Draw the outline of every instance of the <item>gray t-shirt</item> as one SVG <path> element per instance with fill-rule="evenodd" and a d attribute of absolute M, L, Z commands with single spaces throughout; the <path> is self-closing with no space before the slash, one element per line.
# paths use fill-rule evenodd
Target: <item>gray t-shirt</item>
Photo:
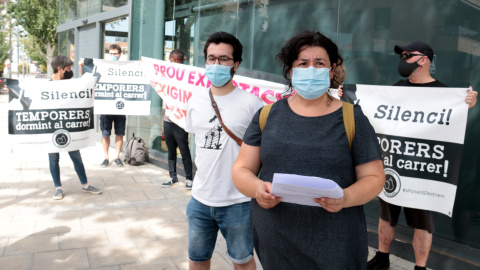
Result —
<path fill-rule="evenodd" d="M 381 159 L 380 148 L 373 128 L 359 106 L 354 106 L 355 124 L 356 129 L 351 152 L 343 123 L 342 108 L 327 115 L 316 117 L 306 117 L 298 115 L 292 111 L 286 99 L 276 102 L 271 109 L 262 134 L 258 123 L 259 111 L 254 117 L 244 136 L 244 143 L 254 146 L 261 146 L 260 152 L 262 163 L 261 180 L 272 182 L 273 173 L 284 173 L 323 177 L 334 180 L 344 189 L 356 182 L 354 166 Z M 365 269 L 368 256 L 365 218 L 362 206 L 346 208 L 337 213 L 330 213 L 319 207 L 306 206 L 282 202 L 272 209 L 263 209 L 253 198 L 251 206 L 252 225 L 255 249 L 264 269 Z"/>

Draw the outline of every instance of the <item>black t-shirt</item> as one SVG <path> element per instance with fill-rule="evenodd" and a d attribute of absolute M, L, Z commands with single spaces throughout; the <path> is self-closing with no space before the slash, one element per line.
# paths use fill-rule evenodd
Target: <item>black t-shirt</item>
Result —
<path fill-rule="evenodd" d="M 448 87 L 448 86 L 444 84 L 437 80 L 436 80 L 432 82 L 421 84 L 412 83 L 407 79 L 405 80 L 399 80 L 396 84 L 395 82 L 394 86 L 400 86 L 419 87 Z"/>

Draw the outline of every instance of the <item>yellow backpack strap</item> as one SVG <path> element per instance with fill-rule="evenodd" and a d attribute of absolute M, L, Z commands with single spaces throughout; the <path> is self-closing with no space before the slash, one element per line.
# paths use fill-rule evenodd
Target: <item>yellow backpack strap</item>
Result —
<path fill-rule="evenodd" d="M 266 105 L 262 108 L 259 117 L 259 124 L 261 132 L 263 132 L 264 127 L 265 127 L 268 116 L 270 111 L 273 104 L 274 103 Z"/>
<path fill-rule="evenodd" d="M 354 108 L 353 104 L 345 102 L 343 102 L 343 109 L 342 107 L 343 113 L 343 117 L 345 129 L 350 148 L 350 150 L 352 149 L 352 145 L 355 134 L 355 125 L 354 112 Z"/>

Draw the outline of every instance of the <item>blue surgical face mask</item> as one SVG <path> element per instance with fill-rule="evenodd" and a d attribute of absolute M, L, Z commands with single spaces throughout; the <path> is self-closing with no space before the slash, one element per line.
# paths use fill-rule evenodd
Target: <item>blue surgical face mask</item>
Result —
<path fill-rule="evenodd" d="M 225 85 L 232 77 L 231 72 L 231 68 L 235 65 L 231 66 L 228 66 L 216 64 L 212 64 L 210 65 L 206 65 L 205 74 L 211 83 L 216 87 L 221 87 Z"/>
<path fill-rule="evenodd" d="M 118 61 L 119 59 L 119 57 L 117 56 L 112 56 L 112 60 L 114 61 Z"/>
<path fill-rule="evenodd" d="M 293 68 L 292 84 L 298 94 L 302 97 L 308 100 L 312 100 L 320 97 L 327 91 L 330 86 L 330 79 L 329 72 L 331 68 L 316 68 L 312 66 L 306 68 Z"/>

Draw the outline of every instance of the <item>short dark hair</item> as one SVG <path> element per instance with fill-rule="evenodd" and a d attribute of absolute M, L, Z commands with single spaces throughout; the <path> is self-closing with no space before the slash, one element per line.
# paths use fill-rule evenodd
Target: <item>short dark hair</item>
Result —
<path fill-rule="evenodd" d="M 122 50 L 120 46 L 117 44 L 111 44 L 108 48 L 108 50 L 116 50 L 120 53 L 118 54 L 122 54 Z"/>
<path fill-rule="evenodd" d="M 54 71 L 54 75 L 55 74 L 58 72 L 58 67 L 61 67 L 61 69 L 65 69 L 65 68 L 73 65 L 73 61 L 67 57 L 62 55 L 58 55 L 52 60 L 51 65 Z"/>
<path fill-rule="evenodd" d="M 242 61 L 242 55 L 243 47 L 239 40 L 234 36 L 228 33 L 224 32 L 216 32 L 212 34 L 211 34 L 206 41 L 204 48 L 204 56 L 206 61 L 207 55 L 207 50 L 210 44 L 213 43 L 217 44 L 224 43 L 231 45 L 233 48 L 233 54 L 234 62 L 237 62 L 241 63 Z"/>
<path fill-rule="evenodd" d="M 319 32 L 315 31 L 305 31 L 290 38 L 283 47 L 280 52 L 276 56 L 277 60 L 279 60 L 283 66 L 283 75 L 285 79 L 289 82 L 289 88 L 292 89 L 291 80 L 289 73 L 292 68 L 294 61 L 298 59 L 298 56 L 301 51 L 307 47 L 319 46 L 325 49 L 329 57 L 330 62 L 332 66 L 336 63 L 336 66 L 342 65 L 344 60 L 339 53 L 337 45 L 331 40 L 327 37 Z M 334 85 L 333 79 L 331 82 L 331 86 Z"/>
<path fill-rule="evenodd" d="M 182 62 L 184 61 L 185 53 L 184 54 L 183 50 L 179 49 L 174 49 L 174 50 L 170 52 L 169 57 L 173 57 L 177 59 L 178 60 L 179 58 Z"/>

